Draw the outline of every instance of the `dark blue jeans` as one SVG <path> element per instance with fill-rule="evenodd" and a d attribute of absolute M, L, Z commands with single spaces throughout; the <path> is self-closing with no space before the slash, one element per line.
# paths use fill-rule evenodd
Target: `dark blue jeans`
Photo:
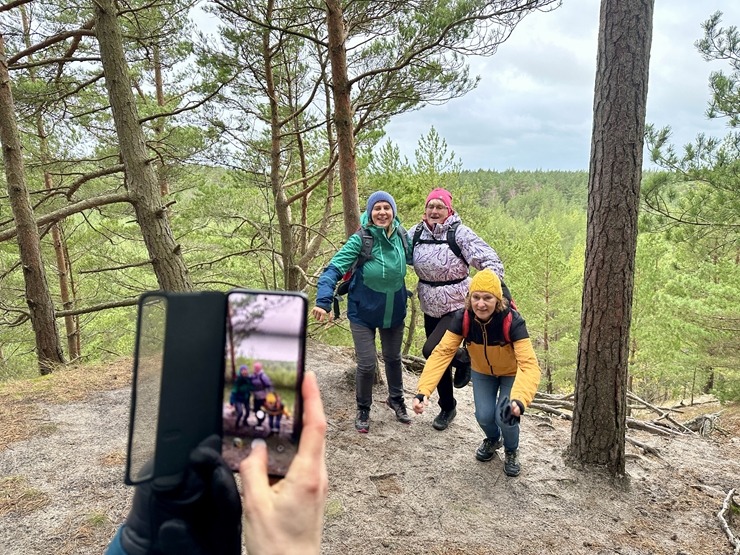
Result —
<path fill-rule="evenodd" d="M 505 425 L 500 421 L 501 400 L 505 398 L 510 399 L 511 390 L 514 382 L 515 376 L 505 376 L 499 377 L 480 373 L 472 370 L 472 378 L 476 420 L 488 438 L 495 442 L 503 435 L 505 450 L 517 450 L 519 442 L 519 424 Z"/>
<path fill-rule="evenodd" d="M 377 355 L 375 342 L 376 328 L 369 328 L 354 322 L 350 322 L 350 329 L 352 333 L 357 361 L 356 380 L 356 393 L 357 407 L 369 409 L 372 403 L 372 389 L 374 382 L 377 360 Z M 381 348 L 390 398 L 399 401 L 403 400 L 403 392 L 401 351 L 404 327 L 402 324 L 394 328 L 377 328 L 381 342 Z"/>

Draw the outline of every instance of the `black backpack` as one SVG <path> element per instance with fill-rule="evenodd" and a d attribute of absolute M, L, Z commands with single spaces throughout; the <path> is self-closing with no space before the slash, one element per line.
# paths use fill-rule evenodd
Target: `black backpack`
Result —
<path fill-rule="evenodd" d="M 455 237 L 457 229 L 461 222 L 458 221 L 451 224 L 448 229 L 445 240 L 435 238 L 429 239 L 421 239 L 421 235 L 423 230 L 423 222 L 417 225 L 412 241 L 412 257 L 413 255 L 413 250 L 417 244 L 440 244 L 447 243 L 452 252 L 468 266 L 469 264 L 463 255 Z M 441 282 L 430 282 L 419 278 L 419 282 L 434 286 L 450 285 L 462 282 L 465 278 Z"/>
<path fill-rule="evenodd" d="M 457 228 L 460 224 L 459 221 L 451 224 L 447 230 L 446 239 L 444 240 L 434 238 L 430 239 L 421 239 L 421 235 L 423 231 L 423 222 L 417 225 L 412 241 L 412 252 L 417 244 L 441 244 L 446 242 L 453 253 L 467 265 L 469 265 L 467 261 L 464 257 L 458 244 L 455 237 Z"/>

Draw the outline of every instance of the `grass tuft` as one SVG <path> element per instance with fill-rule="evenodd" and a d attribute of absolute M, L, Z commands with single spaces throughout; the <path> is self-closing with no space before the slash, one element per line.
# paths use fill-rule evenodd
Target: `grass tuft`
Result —
<path fill-rule="evenodd" d="M 49 496 L 41 491 L 31 487 L 26 476 L 7 476 L 0 478 L 0 517 L 11 514 L 22 515 L 27 515 L 47 506 L 51 501 Z"/>

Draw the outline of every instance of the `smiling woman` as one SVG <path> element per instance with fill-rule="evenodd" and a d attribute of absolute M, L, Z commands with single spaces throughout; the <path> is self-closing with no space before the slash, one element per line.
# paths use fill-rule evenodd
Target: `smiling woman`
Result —
<path fill-rule="evenodd" d="M 405 284 L 406 265 L 410 260 L 403 229 L 397 216 L 395 199 L 386 191 L 377 191 L 369 196 L 366 209 L 361 218 L 364 235 L 353 234 L 334 257 L 319 278 L 316 305 L 311 312 L 319 322 L 332 320 L 331 308 L 334 298 L 337 282 L 350 268 L 356 267 L 349 283 L 347 316 L 350 322 L 357 363 L 356 378 L 356 394 L 357 412 L 355 427 L 359 433 L 368 433 L 377 357 L 375 345 L 376 331 L 380 336 L 389 394 L 386 403 L 394 412 L 398 422 L 409 424 L 411 420 L 407 413 L 403 395 L 401 351 L 407 296 Z M 356 265 L 366 237 L 372 244 L 371 257 L 360 265 Z"/>
<path fill-rule="evenodd" d="M 391 229 L 391 225 L 393 221 L 394 213 L 394 207 L 388 202 L 384 201 L 380 201 L 375 203 L 370 214 L 370 219 L 374 225 L 384 228 L 388 233 Z"/>

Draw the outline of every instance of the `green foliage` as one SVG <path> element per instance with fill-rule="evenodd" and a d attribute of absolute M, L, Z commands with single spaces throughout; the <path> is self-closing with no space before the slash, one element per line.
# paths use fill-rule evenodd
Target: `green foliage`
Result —
<path fill-rule="evenodd" d="M 722 139 L 700 135 L 680 152 L 669 142 L 670 128 L 657 129 L 648 125 L 645 138 L 653 160 L 664 170 L 647 174 L 643 183 L 640 229 L 651 234 L 639 239 L 630 372 L 646 391 L 646 396 L 661 399 L 673 395 L 692 395 L 713 391 L 724 400 L 740 399 L 737 372 L 740 347 L 737 337 L 740 329 L 740 272 L 738 262 L 740 239 L 740 134 L 733 131 Z M 709 77 L 712 96 L 707 113 L 709 117 L 727 117 L 730 128 L 738 126 L 740 62 L 740 38 L 736 27 L 720 28 L 721 12 L 717 12 L 703 25 L 705 36 L 695 44 L 706 60 L 722 60 L 730 65 L 732 73 L 715 72 Z"/>

